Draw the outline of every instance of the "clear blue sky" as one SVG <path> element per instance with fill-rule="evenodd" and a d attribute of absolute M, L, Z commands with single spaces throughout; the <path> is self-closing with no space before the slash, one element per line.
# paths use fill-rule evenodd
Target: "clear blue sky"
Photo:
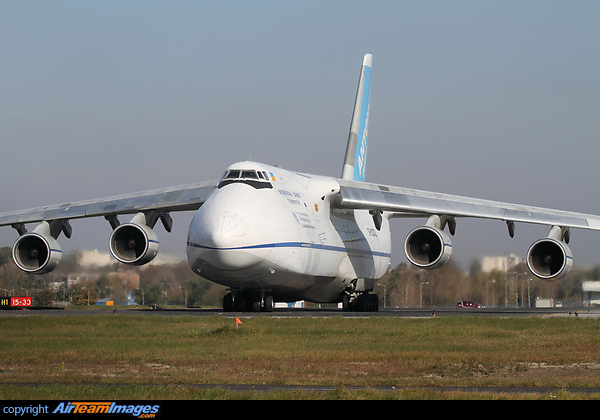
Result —
<path fill-rule="evenodd" d="M 600 1 L 211 1 L 0 1 L 0 137 L 3 148 L 0 158 L 0 212 L 217 178 L 231 162 L 250 159 L 306 172 L 339 177 L 361 61 L 364 53 L 373 53 L 368 180 L 387 184 L 599 214 L 600 99 Z M 524 254 L 531 243 L 547 233 L 548 228 L 517 225 L 517 237 L 511 241 L 502 222 L 459 220 L 453 256 L 464 264 L 481 255 Z M 64 251 L 79 248 L 106 250 L 110 228 L 106 221 L 73 221 L 73 239 L 60 239 Z M 575 230 L 571 245 L 576 263 L 600 263 L 600 234 Z M 189 215 L 176 216 L 174 232 L 169 235 L 157 227 L 163 251 L 183 256 Z M 394 264 L 404 259 L 401 247 L 406 233 L 421 221 L 393 221 Z M 12 228 L 1 228 L 0 245 L 11 245 L 17 234 Z"/>

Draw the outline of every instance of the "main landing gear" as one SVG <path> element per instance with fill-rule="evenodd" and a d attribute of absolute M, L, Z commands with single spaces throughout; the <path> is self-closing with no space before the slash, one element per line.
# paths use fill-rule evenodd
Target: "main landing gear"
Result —
<path fill-rule="evenodd" d="M 374 288 L 374 279 L 368 278 L 355 278 L 345 290 L 342 300 L 343 307 L 343 311 L 369 312 L 377 312 L 379 309 L 379 300 L 378 295 L 369 293 Z"/>
<path fill-rule="evenodd" d="M 344 311 L 365 312 L 377 312 L 379 309 L 379 298 L 377 294 L 362 293 L 357 296 L 353 294 L 345 294 L 342 301 L 343 309 Z"/>
<path fill-rule="evenodd" d="M 261 294 L 253 294 L 246 292 L 231 292 L 224 296 L 223 305 L 223 311 L 226 312 L 236 311 L 271 312 L 273 311 L 273 296 Z"/>

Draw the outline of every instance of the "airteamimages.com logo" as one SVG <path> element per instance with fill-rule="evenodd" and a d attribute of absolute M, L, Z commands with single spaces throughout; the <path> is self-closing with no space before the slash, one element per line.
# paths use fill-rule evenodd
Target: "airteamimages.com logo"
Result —
<path fill-rule="evenodd" d="M 160 413 L 161 405 L 157 404 L 136 404 L 129 402 L 101 402 L 97 401 L 83 402 L 72 402 L 56 402 L 33 405 L 3 405 L 2 412 L 3 416 L 28 417 L 43 417 L 50 416 L 55 417 L 63 415 L 67 417 L 79 417 L 83 415 L 92 417 L 100 417 L 106 415 L 113 417 L 118 416 L 130 416 L 141 419 L 146 418 L 156 418 Z"/>
<path fill-rule="evenodd" d="M 155 418 L 160 410 L 160 405 L 144 404 L 132 404 L 112 402 L 61 402 L 52 412 L 52 414 L 129 414 L 138 418 Z"/>

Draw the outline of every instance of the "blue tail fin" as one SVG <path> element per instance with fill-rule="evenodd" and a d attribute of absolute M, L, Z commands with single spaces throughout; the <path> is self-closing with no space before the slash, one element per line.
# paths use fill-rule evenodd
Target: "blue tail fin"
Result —
<path fill-rule="evenodd" d="M 342 175 L 342 179 L 349 180 L 366 181 L 366 167 L 368 136 L 368 122 L 370 98 L 370 90 L 372 59 L 372 54 L 366 54 L 364 57 L 356 96 L 347 146 Z"/>

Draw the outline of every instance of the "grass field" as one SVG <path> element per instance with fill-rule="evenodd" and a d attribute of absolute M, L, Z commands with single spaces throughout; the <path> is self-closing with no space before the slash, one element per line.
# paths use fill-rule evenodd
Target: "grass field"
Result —
<path fill-rule="evenodd" d="M 237 328 L 234 319 L 218 317 L 112 315 L 67 316 L 0 316 L 2 339 L 0 343 L 0 397 L 6 399 L 120 398 L 124 399 L 307 398 L 327 399 L 396 398 L 594 398 L 600 395 L 576 395 L 563 391 L 567 388 L 600 388 L 600 320 L 569 318 L 523 318 L 445 317 L 417 319 L 384 317 L 362 318 L 274 318 L 264 317 L 242 318 L 243 324 Z M 201 384 L 327 385 L 337 387 L 331 392 L 282 391 L 261 392 L 203 388 Z M 432 387 L 548 387 L 557 389 L 552 395 L 504 395 L 453 391 L 446 392 Z M 396 386 L 398 391 L 348 390 L 353 387 Z"/>

